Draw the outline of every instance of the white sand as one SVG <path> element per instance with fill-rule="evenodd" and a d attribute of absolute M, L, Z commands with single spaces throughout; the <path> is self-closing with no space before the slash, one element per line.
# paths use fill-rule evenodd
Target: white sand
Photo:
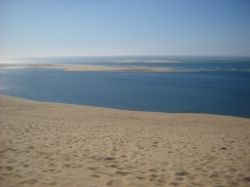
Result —
<path fill-rule="evenodd" d="M 125 187 L 166 186 L 211 187 L 250 186 L 250 119 L 212 115 L 196 114 L 176 114 L 130 111 L 84 106 L 39 102 L 4 96 L 0 96 L 0 187 L 9 187 L 49 186 L 68 187 L 101 187 L 108 186 Z"/>

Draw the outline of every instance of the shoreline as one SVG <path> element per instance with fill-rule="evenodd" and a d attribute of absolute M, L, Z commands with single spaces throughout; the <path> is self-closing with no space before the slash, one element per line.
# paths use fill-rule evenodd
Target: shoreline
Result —
<path fill-rule="evenodd" d="M 115 186 L 119 187 L 160 186 L 240 186 L 245 187 L 250 184 L 250 158 L 246 155 L 250 155 L 250 119 L 246 118 L 206 114 L 166 113 L 124 110 L 90 106 L 35 101 L 0 95 L 0 186 L 18 186 L 22 187 L 29 186 L 56 186 L 60 187 L 73 186 Z"/>
<path fill-rule="evenodd" d="M 46 64 L 48 63 L 42 64 L 34 64 L 30 63 L 24 64 L 6 64 L 0 63 L 0 70 L 3 69 L 7 69 L 36 68 L 40 68 L 57 69 L 65 71 L 79 71 L 83 72 L 90 71 L 124 71 L 145 72 L 153 72 L 160 73 L 181 72 L 218 72 L 222 71 L 229 72 L 244 72 L 249 73 L 250 69 L 242 70 L 237 70 L 233 68 L 229 69 L 223 69 L 225 70 L 218 68 L 211 69 L 199 68 L 191 68 L 187 69 L 183 68 L 163 67 L 151 66 L 129 66 L 103 65 L 97 65 L 77 64 Z"/>
<path fill-rule="evenodd" d="M 56 69 L 60 69 L 66 71 L 112 71 L 133 71 L 152 72 L 172 72 L 173 70 L 173 68 L 167 67 L 160 67 L 140 66 L 118 66 L 98 65 L 94 65 L 74 64 L 0 64 L 0 69 L 11 68 L 43 68 Z"/>
<path fill-rule="evenodd" d="M 211 116 L 226 117 L 239 118 L 246 119 L 250 120 L 250 117 L 245 116 L 233 115 L 213 113 L 197 112 L 169 112 L 161 111 L 143 110 L 130 108 L 114 107 L 103 106 L 99 106 L 88 104 L 84 104 L 68 103 L 64 102 L 46 101 L 32 99 L 28 99 L 23 97 L 6 95 L 0 93 L 0 98 L 3 97 L 7 97 L 20 100 L 35 102 L 47 104 L 51 104 L 71 106 L 87 107 L 92 108 L 108 110 L 114 110 L 128 112 L 129 112 L 148 113 L 150 116 L 151 112 L 153 114 L 160 114 L 180 115 L 198 115 Z"/>

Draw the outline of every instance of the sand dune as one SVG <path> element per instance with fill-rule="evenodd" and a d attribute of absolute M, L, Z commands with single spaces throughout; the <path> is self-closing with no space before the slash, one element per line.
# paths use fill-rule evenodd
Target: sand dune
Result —
<path fill-rule="evenodd" d="M 250 185 L 250 119 L 212 115 L 194 114 L 174 114 L 130 111 L 83 106 L 38 102 L 4 96 L 0 96 L 0 187 L 48 186 L 69 187 L 83 187 L 106 186 L 129 187 L 162 186 L 192 186 L 196 187 L 204 186 L 215 187 L 242 186 L 246 187 Z"/>

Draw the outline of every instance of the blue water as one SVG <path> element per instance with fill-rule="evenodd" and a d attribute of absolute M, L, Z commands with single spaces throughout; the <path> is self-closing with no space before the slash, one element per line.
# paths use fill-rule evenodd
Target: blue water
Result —
<path fill-rule="evenodd" d="M 230 71 L 224 69 L 219 71 L 185 72 L 158 73 L 146 72 L 69 72 L 60 70 L 44 69 L 0 69 L 0 94 L 15 96 L 42 101 L 48 101 L 99 106 L 136 110 L 171 112 L 189 112 L 219 114 L 237 116 L 250 117 L 250 72 L 240 70 L 246 70 L 250 63 L 246 61 L 236 62 L 228 62 L 226 65 L 225 62 L 221 62 L 226 68 L 231 69 L 235 67 L 239 69 Z M 201 66 L 205 63 L 191 62 L 183 62 L 187 66 Z M 213 69 L 221 64 L 215 61 L 208 65 Z M 173 65 L 183 68 L 181 64 L 176 63 Z M 105 63 L 114 63 L 112 62 L 102 62 Z"/>

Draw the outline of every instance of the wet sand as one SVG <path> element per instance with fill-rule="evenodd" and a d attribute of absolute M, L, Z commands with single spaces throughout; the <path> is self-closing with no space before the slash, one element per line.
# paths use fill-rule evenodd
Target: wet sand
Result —
<path fill-rule="evenodd" d="M 63 187 L 91 187 L 98 186 L 137 187 L 158 186 L 199 187 L 204 186 L 211 187 L 250 186 L 250 119 L 234 117 L 202 114 L 179 114 L 148 112 L 131 111 L 85 106 L 40 102 L 4 96 L 0 96 L 0 187 L 54 186 Z"/>

